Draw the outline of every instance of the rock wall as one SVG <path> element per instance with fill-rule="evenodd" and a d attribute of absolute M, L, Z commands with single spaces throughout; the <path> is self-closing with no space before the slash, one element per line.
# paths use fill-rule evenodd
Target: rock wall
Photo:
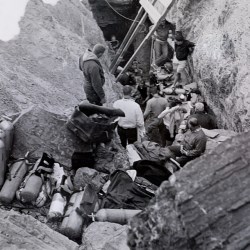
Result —
<path fill-rule="evenodd" d="M 193 54 L 193 59 L 196 78 L 209 106 L 213 109 L 218 118 L 219 124 L 222 128 L 226 128 L 238 131 L 244 131 L 248 130 L 250 123 L 250 88 L 249 84 L 250 78 L 249 70 L 250 66 L 250 42 L 249 38 L 250 30 L 250 2 L 246 0 L 177 0 L 166 18 L 176 23 L 177 29 L 181 29 L 188 39 L 196 43 L 196 48 Z"/>
<path fill-rule="evenodd" d="M 25 14 L 20 23 L 21 32 L 16 38 L 6 42 L 0 41 L 0 86 L 1 90 L 0 95 L 1 114 L 15 113 L 34 104 L 49 111 L 61 114 L 75 106 L 84 98 L 84 94 L 82 86 L 83 78 L 82 73 L 78 67 L 78 59 L 84 50 L 92 46 L 97 43 L 105 44 L 103 36 L 89 8 L 87 0 L 83 1 L 82 3 L 78 0 L 64 1 L 60 1 L 54 6 L 45 3 L 41 0 L 30 0 L 27 5 Z M 105 85 L 108 101 L 109 102 L 117 98 L 117 91 L 112 90 L 115 88 L 120 88 L 115 85 L 113 76 L 108 73 L 109 60 L 106 52 L 105 57 L 101 60 L 104 66 L 106 79 L 106 85 Z"/>
<path fill-rule="evenodd" d="M 35 249 L 40 250 L 59 250 L 57 249 L 66 250 L 75 250 L 79 249 L 79 245 L 70 240 L 66 237 L 59 233 L 54 231 L 44 224 L 35 219 L 29 215 L 22 215 L 12 210 L 10 211 L 5 211 L 0 208 L 0 245 L 2 250 L 19 249 L 31 250 Z"/>
<path fill-rule="evenodd" d="M 250 145 L 250 131 L 228 140 L 220 145 L 210 153 L 203 156 L 189 163 L 180 171 L 176 175 L 176 182 L 172 176 L 169 182 L 164 182 L 158 190 L 155 198 L 147 208 L 135 218 L 131 220 L 128 234 L 130 249 L 165 250 L 213 250 L 217 249 L 230 250 L 238 250 L 249 249 L 250 243 L 250 229 L 249 225 L 250 221 L 250 198 L 249 194 L 250 182 L 250 157 L 248 149 Z"/>

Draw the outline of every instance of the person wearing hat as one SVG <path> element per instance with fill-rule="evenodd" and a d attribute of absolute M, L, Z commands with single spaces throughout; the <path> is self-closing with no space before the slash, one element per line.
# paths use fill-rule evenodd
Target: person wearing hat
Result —
<path fill-rule="evenodd" d="M 174 87 L 176 86 L 177 82 L 179 82 L 181 78 L 181 72 L 184 71 L 184 70 L 187 65 L 187 59 L 189 54 L 193 52 L 195 45 L 195 44 L 187 40 L 185 40 L 181 32 L 182 31 L 176 31 L 175 36 L 175 49 L 176 59 L 178 60 L 177 64 L 178 62 L 177 70 L 173 86 Z"/>
<path fill-rule="evenodd" d="M 214 129 L 218 128 L 217 127 L 215 119 L 210 114 L 206 113 L 205 114 L 204 108 L 204 104 L 200 102 L 196 102 L 194 106 L 194 114 L 190 115 L 189 118 L 189 119 L 196 118 L 198 121 L 201 127 L 209 130 Z"/>
<path fill-rule="evenodd" d="M 87 100 L 91 103 L 97 105 L 102 106 L 106 101 L 105 94 L 103 88 L 105 81 L 103 69 L 99 59 L 104 53 L 105 51 L 105 47 L 101 44 L 97 44 L 93 47 L 92 51 L 88 49 L 79 59 L 79 67 L 80 69 L 83 73 L 85 79 L 83 85 Z"/>

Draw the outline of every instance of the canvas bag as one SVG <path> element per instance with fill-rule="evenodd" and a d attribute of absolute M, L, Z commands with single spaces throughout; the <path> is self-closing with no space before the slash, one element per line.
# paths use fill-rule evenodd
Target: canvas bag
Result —
<path fill-rule="evenodd" d="M 79 138 L 85 142 L 91 143 L 95 143 L 106 142 L 110 141 L 113 135 L 113 132 L 117 124 L 117 122 L 115 122 L 116 117 L 109 118 L 105 117 L 89 117 L 82 112 L 80 111 L 78 106 L 76 106 L 74 111 L 70 118 L 67 122 L 67 128 L 77 135 Z"/>

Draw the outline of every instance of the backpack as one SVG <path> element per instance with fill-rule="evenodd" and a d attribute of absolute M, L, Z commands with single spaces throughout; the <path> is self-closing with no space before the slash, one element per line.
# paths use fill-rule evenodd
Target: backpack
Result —
<path fill-rule="evenodd" d="M 114 120 L 118 117 L 112 117 L 110 118 L 102 115 L 93 117 L 89 116 L 89 118 L 87 115 L 80 111 L 79 106 L 77 106 L 74 111 L 70 118 L 67 122 L 67 128 L 70 130 L 82 140 L 87 143 L 95 143 L 108 142 L 112 139 L 113 135 L 113 132 L 117 124 L 118 123 Z"/>

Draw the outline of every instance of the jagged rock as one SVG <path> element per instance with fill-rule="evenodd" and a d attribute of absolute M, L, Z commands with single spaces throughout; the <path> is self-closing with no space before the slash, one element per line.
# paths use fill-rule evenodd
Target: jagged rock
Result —
<path fill-rule="evenodd" d="M 60 249 L 65 250 L 70 250 L 68 249 L 77 250 L 79 245 L 70 240 L 66 237 L 54 231 L 44 224 L 35 219 L 29 215 L 20 214 L 14 211 L 5 211 L 0 208 L 0 248 L 4 250 L 11 249 L 20 249 L 31 250 L 35 249 L 40 250 L 56 250 Z"/>
<path fill-rule="evenodd" d="M 205 130 L 204 128 L 204 131 L 207 136 L 208 140 L 207 139 L 206 149 L 205 153 L 207 153 L 211 151 L 215 148 L 222 142 L 223 142 L 228 139 L 232 137 L 237 135 L 237 133 L 233 131 L 220 129 L 209 130 Z M 212 133 L 212 135 L 210 136 L 208 135 Z"/>
<path fill-rule="evenodd" d="M 67 167 L 71 167 L 71 156 L 75 150 L 81 152 L 81 148 L 84 148 L 84 144 L 77 136 L 67 129 L 66 125 L 67 117 L 63 115 L 54 114 L 36 106 L 24 112 L 16 121 L 15 126 L 14 144 L 12 154 L 15 158 L 24 157 L 27 151 L 30 151 L 32 157 L 41 157 L 43 152 L 46 152 L 52 154 L 56 161 Z"/>
<path fill-rule="evenodd" d="M 0 114 L 12 114 L 29 107 L 34 104 L 38 105 L 42 108 L 58 114 L 63 114 L 86 98 L 82 87 L 83 81 L 83 76 L 78 65 L 78 57 L 88 48 L 92 48 L 94 44 L 100 43 L 105 45 L 105 41 L 99 27 L 94 19 L 88 3 L 84 0 L 82 4 L 79 0 L 64 1 L 60 1 L 54 6 L 44 3 L 40 0 L 29 0 L 24 15 L 19 23 L 20 27 L 20 34 L 13 39 L 7 42 L 0 41 L 0 70 L 1 74 L 0 83 L 0 103 L 1 107 Z M 121 92 L 119 84 L 114 84 L 115 80 L 113 75 L 108 72 L 108 67 L 110 63 L 107 52 L 101 60 L 105 73 L 106 82 L 104 86 L 108 103 L 112 102 L 118 98 L 118 92 Z"/>
<path fill-rule="evenodd" d="M 101 145 L 98 146 L 95 153 L 96 155 L 96 162 L 94 166 L 94 167 L 97 171 L 109 174 L 110 173 L 117 169 L 121 169 L 125 170 L 130 168 L 129 165 L 128 154 L 127 156 L 126 150 L 122 147 L 117 138 L 115 138 L 109 143 L 105 144 L 105 148 Z"/>
<path fill-rule="evenodd" d="M 82 167 L 84 168 L 79 168 L 76 172 L 75 176 L 74 177 L 74 188 L 78 190 L 83 190 L 84 187 L 88 184 L 90 184 L 96 190 L 100 190 L 100 189 L 103 185 L 106 182 L 104 178 L 107 175 L 103 173 L 101 173 L 93 169 L 86 167 Z"/>
<path fill-rule="evenodd" d="M 210 153 L 199 158 L 189 163 L 180 171 L 176 175 L 176 182 L 172 181 L 172 187 L 169 182 L 164 182 L 158 190 L 155 198 L 146 210 L 139 215 L 133 218 L 130 224 L 130 228 L 128 236 L 131 249 L 148 249 L 189 250 L 193 249 L 200 250 L 210 250 L 214 249 L 237 250 L 249 249 L 250 241 L 250 216 L 249 212 L 250 208 L 250 198 L 249 194 L 250 184 L 250 156 L 249 152 L 250 142 L 250 131 L 232 138 L 221 144 Z"/>
<path fill-rule="evenodd" d="M 196 43 L 195 50 L 193 54 L 193 63 L 195 76 L 200 88 L 204 94 L 206 101 L 210 107 L 215 112 L 220 127 L 236 131 L 247 131 L 250 125 L 249 81 L 250 77 L 249 71 L 250 65 L 250 54 L 249 50 L 250 42 L 249 38 L 250 28 L 250 2 L 247 0 L 210 0 L 206 1 L 178 0 L 174 4 L 167 16 L 168 20 L 177 23 L 177 29 L 183 30 L 185 36 L 190 40 Z"/>
<path fill-rule="evenodd" d="M 125 225 L 123 226 L 115 223 L 103 222 L 93 222 L 85 231 L 82 238 L 82 244 L 79 250 L 90 250 L 88 249 L 95 250 L 129 250 L 129 247 L 127 245 L 127 226 Z"/>

